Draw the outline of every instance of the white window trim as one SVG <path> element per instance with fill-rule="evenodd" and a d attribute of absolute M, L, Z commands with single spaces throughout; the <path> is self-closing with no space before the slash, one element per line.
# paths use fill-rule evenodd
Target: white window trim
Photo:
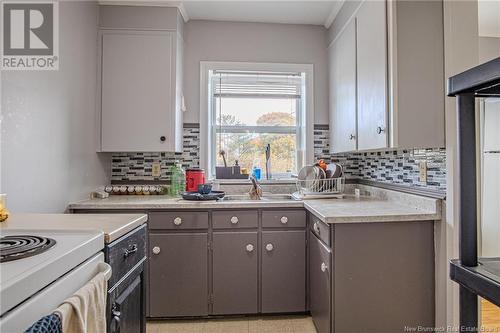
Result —
<path fill-rule="evenodd" d="M 200 148 L 200 167 L 206 170 L 209 177 L 213 176 L 209 167 L 209 161 L 210 157 L 209 150 L 209 146 L 212 140 L 209 136 L 210 132 L 208 128 L 209 122 L 209 109 L 210 97 L 208 92 L 209 82 L 209 71 L 216 70 L 265 71 L 274 72 L 303 72 L 306 74 L 305 83 L 306 92 L 305 101 L 305 108 L 306 124 L 302 139 L 305 144 L 304 160 L 304 164 L 313 164 L 314 160 L 314 80 L 313 74 L 314 70 L 313 64 L 266 63 L 240 62 L 224 62 L 200 61 Z"/>

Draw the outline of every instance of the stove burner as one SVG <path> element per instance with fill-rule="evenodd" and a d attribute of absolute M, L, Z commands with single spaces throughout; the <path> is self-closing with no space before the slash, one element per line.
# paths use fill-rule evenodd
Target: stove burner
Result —
<path fill-rule="evenodd" d="M 17 235 L 15 236 L 10 236 L 0 237 L 0 263 L 16 260 L 36 255 L 44 252 L 56 244 L 54 239 L 39 236 L 25 235 Z"/>

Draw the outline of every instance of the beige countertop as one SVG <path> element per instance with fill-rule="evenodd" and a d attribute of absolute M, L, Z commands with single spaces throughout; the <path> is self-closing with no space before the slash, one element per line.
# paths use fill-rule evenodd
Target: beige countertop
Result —
<path fill-rule="evenodd" d="M 270 208 L 289 207 L 303 207 L 302 201 L 289 200 L 273 201 L 189 201 L 162 195 L 113 195 L 104 199 L 90 199 L 72 203 L 69 204 L 68 209 L 135 209 L 139 210 L 156 209 L 222 209 L 255 208 L 266 207 Z"/>
<path fill-rule="evenodd" d="M 435 207 L 416 207 L 393 201 L 380 199 L 379 198 L 347 196 L 343 199 L 317 200 L 308 200 L 304 202 L 304 207 L 325 223 L 352 223 L 375 222 L 421 221 L 441 220 L 440 206 L 436 199 L 429 199 L 437 201 Z"/>
<path fill-rule="evenodd" d="M 104 232 L 105 243 L 110 243 L 134 229 L 147 221 L 147 215 L 143 214 L 13 214 L 5 221 L 0 223 L 0 231 L 5 230 L 19 229 L 54 230 L 98 230 Z"/>
<path fill-rule="evenodd" d="M 230 209 L 253 208 L 305 208 L 326 223 L 354 223 L 377 222 L 418 221 L 441 220 L 441 200 L 393 191 L 384 191 L 377 189 L 372 194 L 359 197 L 347 195 L 342 199 L 327 199 L 296 201 L 285 200 L 281 201 L 228 201 L 224 202 L 208 201 L 194 202 L 166 196 L 114 196 L 104 199 L 91 199 L 69 204 L 69 209 L 82 209 L 95 210 L 118 209 L 122 210 L 131 209 L 139 210 L 162 209 L 170 210 L 179 209 Z M 365 194 L 368 189 L 364 188 Z"/>

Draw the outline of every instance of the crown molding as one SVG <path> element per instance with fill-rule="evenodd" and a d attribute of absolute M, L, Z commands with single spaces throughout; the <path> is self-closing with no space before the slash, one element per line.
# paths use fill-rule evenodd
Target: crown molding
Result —
<path fill-rule="evenodd" d="M 331 25 L 339 12 L 345 1 L 346 0 L 340 0 L 333 2 L 333 6 L 331 11 L 326 20 L 325 19 L 324 27 L 328 29 Z"/>
<path fill-rule="evenodd" d="M 98 3 L 100 5 L 105 5 L 128 6 L 139 6 L 162 7 L 172 7 L 178 9 L 183 18 L 184 22 L 189 22 L 189 16 L 186 9 L 184 5 L 181 1 L 175 1 L 153 0 L 146 1 L 126 0 L 99 0 Z"/>

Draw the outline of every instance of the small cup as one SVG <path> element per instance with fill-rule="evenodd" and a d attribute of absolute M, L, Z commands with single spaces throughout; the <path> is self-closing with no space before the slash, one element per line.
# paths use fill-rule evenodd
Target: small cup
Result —
<path fill-rule="evenodd" d="M 198 186 L 198 193 L 203 194 L 208 194 L 210 193 L 212 189 L 212 185 L 210 184 L 201 184 L 199 185 Z"/>

